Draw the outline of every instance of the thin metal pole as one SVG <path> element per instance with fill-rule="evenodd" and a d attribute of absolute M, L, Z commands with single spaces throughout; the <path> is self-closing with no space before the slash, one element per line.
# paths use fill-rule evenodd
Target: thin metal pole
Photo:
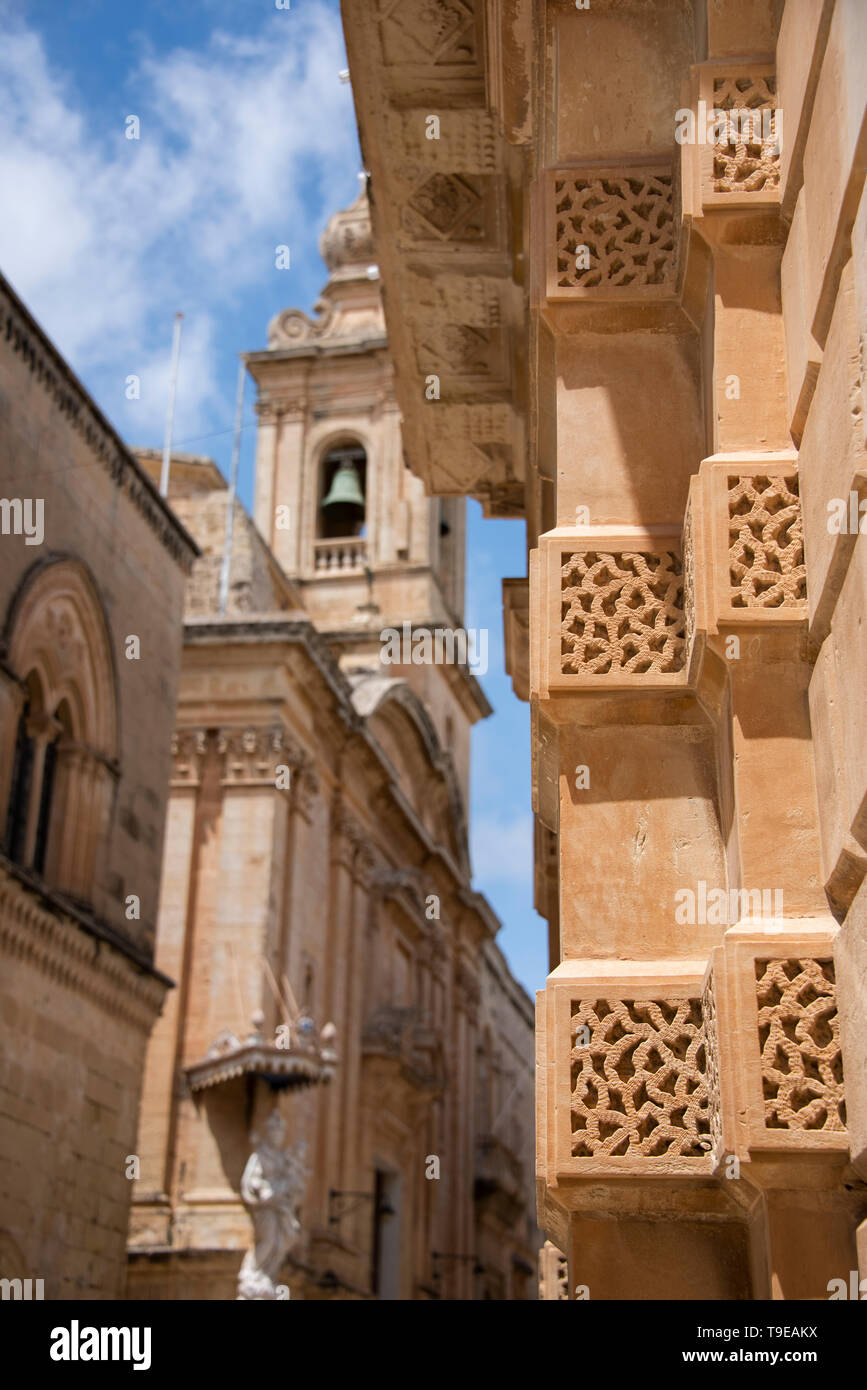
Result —
<path fill-rule="evenodd" d="M 179 311 L 175 316 L 173 335 L 172 360 L 169 399 L 160 483 L 160 494 L 166 498 L 168 491 L 171 454 L 171 448 L 176 391 L 180 350 L 182 315 Z"/>
<path fill-rule="evenodd" d="M 218 611 L 220 616 L 225 616 L 228 594 L 233 538 L 234 507 L 237 488 L 237 478 L 239 462 L 241 429 L 246 372 L 246 365 L 243 359 L 239 362 L 239 370 L 236 403 L 236 412 L 230 482 L 228 497 L 225 540 L 220 577 Z"/>

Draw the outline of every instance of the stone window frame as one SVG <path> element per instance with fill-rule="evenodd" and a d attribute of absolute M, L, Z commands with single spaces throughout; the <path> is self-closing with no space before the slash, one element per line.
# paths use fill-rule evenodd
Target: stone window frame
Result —
<path fill-rule="evenodd" d="M 301 483 L 301 531 L 299 553 L 302 558 L 302 570 L 306 578 L 339 578 L 347 573 L 355 575 L 363 572 L 363 564 L 349 571 L 336 568 L 330 574 L 328 569 L 317 569 L 317 547 L 349 545 L 354 543 L 364 550 L 366 565 L 371 563 L 375 545 L 374 527 L 377 475 L 373 443 L 366 430 L 353 423 L 342 426 L 330 420 L 321 434 L 313 433 L 306 446 Z M 334 451 L 353 448 L 365 456 L 364 496 L 365 500 L 364 536 L 327 539 L 319 535 L 321 505 L 324 497 L 323 472 L 325 462 Z"/>
<path fill-rule="evenodd" d="M 33 757 L 34 774 L 28 786 L 24 843 L 13 862 L 80 904 L 94 906 L 96 858 L 105 845 L 117 778 L 119 728 L 117 678 L 109 627 L 94 580 L 82 561 L 61 556 L 38 562 L 23 579 L 10 604 L 4 632 L 7 671 L 14 681 L 0 724 L 0 806 L 5 834 L 12 787 L 13 755 L 23 711 L 29 708 L 29 721 L 36 744 Z M 54 748 L 57 761 L 49 797 L 44 796 L 47 749 Z"/>

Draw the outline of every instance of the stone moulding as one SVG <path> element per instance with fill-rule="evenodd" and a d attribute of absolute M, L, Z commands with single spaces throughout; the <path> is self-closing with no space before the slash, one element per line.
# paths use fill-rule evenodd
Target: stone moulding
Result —
<path fill-rule="evenodd" d="M 467 68 L 475 69 L 480 62 L 477 5 L 475 0 L 385 0 L 380 9 L 379 35 L 383 62 L 386 67 L 408 67 L 437 73 L 441 70 L 448 74 L 455 70 L 460 73 Z"/>
<path fill-rule="evenodd" d="M 5 957 L 2 967 L 8 974 L 11 960 L 19 959 L 64 990 L 82 995 L 108 1014 L 121 1017 L 147 1037 L 156 1020 L 171 981 L 132 953 L 129 943 L 125 947 L 85 929 L 53 905 L 44 908 L 37 891 L 28 889 L 4 868 L 0 866 L 0 957 Z"/>
<path fill-rule="evenodd" d="M 211 749 L 220 762 L 220 782 L 223 787 L 234 786 L 277 787 L 277 770 L 281 765 L 289 768 L 292 803 L 309 819 L 311 808 L 319 789 L 319 780 L 311 758 L 286 729 L 277 722 L 264 726 L 181 726 L 172 735 L 173 770 L 171 788 L 199 787 L 205 761 Z"/>
<path fill-rule="evenodd" d="M 682 1177 L 711 1175 L 717 1165 L 712 1149 L 719 1101 L 714 1089 L 718 1068 L 709 1064 L 707 1018 L 703 1001 L 705 961 L 569 961 L 554 970 L 537 1002 L 539 1156 L 549 1184 L 584 1177 L 666 1174 Z"/>
<path fill-rule="evenodd" d="M 652 300 L 675 297 L 678 261 L 679 224 L 672 167 L 655 164 L 628 166 L 562 168 L 548 171 L 546 190 L 547 218 L 547 299 Z M 586 247 L 586 267 L 578 249 Z"/>
<path fill-rule="evenodd" d="M 720 625 L 744 623 L 755 625 L 800 622 L 807 618 L 807 604 L 803 533 L 796 456 L 789 451 L 750 457 L 742 454 L 716 455 L 702 462 L 698 485 L 691 492 L 690 512 L 701 517 L 701 539 L 695 544 L 695 556 L 698 626 L 717 633 Z"/>
<path fill-rule="evenodd" d="M 392 108 L 385 113 L 385 122 L 391 148 L 397 160 L 414 168 L 474 173 L 497 173 L 499 160 L 499 150 L 495 120 L 489 111 L 476 108 L 445 109 L 438 114 L 440 129 L 435 139 L 427 136 L 430 105 L 405 110 Z"/>
<path fill-rule="evenodd" d="M 544 699 L 554 692 L 604 692 L 611 689 L 653 689 L 688 684 L 687 648 L 680 532 L 669 528 L 558 528 L 541 536 L 531 566 L 531 609 L 542 614 L 541 633 L 531 644 L 531 687 Z"/>

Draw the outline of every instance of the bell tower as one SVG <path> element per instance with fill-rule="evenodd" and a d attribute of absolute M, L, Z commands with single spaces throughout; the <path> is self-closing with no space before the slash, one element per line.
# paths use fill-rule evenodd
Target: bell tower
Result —
<path fill-rule="evenodd" d="M 431 498 L 406 464 L 375 256 L 365 179 L 355 203 L 331 217 L 319 245 L 330 275 L 311 317 L 295 307 L 279 312 L 269 325 L 267 350 L 246 354 L 247 365 L 258 386 L 258 424 L 254 514 L 258 529 L 303 596 L 305 608 L 347 672 L 402 676 L 424 702 L 442 743 L 452 751 L 466 793 L 470 725 L 490 711 L 480 687 L 466 667 L 451 665 L 381 665 L 383 629 L 462 629 L 464 604 L 465 498 Z"/>

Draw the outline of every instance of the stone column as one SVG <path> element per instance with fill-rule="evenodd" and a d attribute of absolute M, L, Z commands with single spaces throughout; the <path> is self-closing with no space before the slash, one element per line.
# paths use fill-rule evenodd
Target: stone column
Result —
<path fill-rule="evenodd" d="M 362 1014 L 363 954 L 368 918 L 371 910 L 370 893 L 375 871 L 375 860 L 371 853 L 361 848 L 356 857 L 350 932 L 347 940 L 345 1028 L 347 1038 L 353 1041 L 343 1054 L 342 1069 L 344 1076 L 342 1126 L 342 1152 L 341 1187 L 351 1190 L 358 1172 L 360 1130 L 359 1115 L 359 1092 L 361 1061 L 361 1040 L 364 1021 Z"/>
<path fill-rule="evenodd" d="M 28 720 L 28 734 L 34 741 L 34 749 L 25 835 L 23 861 L 25 866 L 31 866 L 34 858 L 42 793 L 46 753 L 49 743 L 60 733 L 60 725 L 53 718 L 41 712 L 31 716 Z"/>
<path fill-rule="evenodd" d="M 258 418 L 256 450 L 254 517 L 257 528 L 269 546 L 273 547 L 275 520 L 275 490 L 277 466 L 277 451 L 279 424 L 279 414 L 270 401 L 258 400 L 254 406 Z"/>
<path fill-rule="evenodd" d="M 354 888 L 353 871 L 358 833 L 353 821 L 346 816 L 337 801 L 332 814 L 331 833 L 331 900 L 326 957 L 330 967 L 326 976 L 327 988 L 324 1015 L 337 1025 L 341 1060 L 360 1045 L 359 1037 L 348 1034 L 347 954 L 352 925 Z M 329 1187 L 341 1188 L 342 1157 L 341 1132 L 344 1111 L 345 1067 L 342 1062 L 336 1077 L 324 1090 L 320 1114 L 322 1120 L 318 1143 L 316 1172 L 320 1195 L 320 1209 L 326 1213 Z"/>
<path fill-rule="evenodd" d="M 5 834 L 6 820 L 11 789 L 11 781 L 19 720 L 25 697 L 22 687 L 4 672 L 0 671 L 0 733 L 0 818 L 0 834 Z"/>

